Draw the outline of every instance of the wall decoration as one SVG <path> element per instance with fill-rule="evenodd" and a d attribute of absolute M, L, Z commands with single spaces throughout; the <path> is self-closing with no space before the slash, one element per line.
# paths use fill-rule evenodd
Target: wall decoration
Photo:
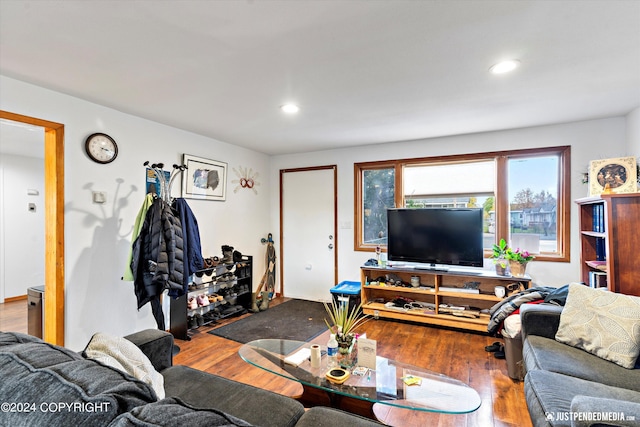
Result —
<path fill-rule="evenodd" d="M 243 168 L 241 165 L 237 168 L 232 168 L 238 179 L 230 181 L 237 186 L 234 189 L 234 193 L 237 193 L 241 188 L 253 190 L 254 194 L 258 194 L 257 188 L 260 184 L 257 179 L 259 175 L 258 171 L 254 172 L 252 168 Z"/>
<path fill-rule="evenodd" d="M 207 200 L 226 201 L 227 163 L 185 154 L 183 156 L 183 163 L 187 169 L 184 173 L 182 178 L 183 182 L 182 195 L 185 198 Z"/>
<path fill-rule="evenodd" d="M 589 196 L 595 196 L 599 195 L 604 192 L 623 193 L 633 193 L 637 191 L 637 176 L 636 161 L 635 157 L 625 157 L 621 158 L 614 158 L 610 159 L 594 160 L 590 162 L 589 175 Z"/>

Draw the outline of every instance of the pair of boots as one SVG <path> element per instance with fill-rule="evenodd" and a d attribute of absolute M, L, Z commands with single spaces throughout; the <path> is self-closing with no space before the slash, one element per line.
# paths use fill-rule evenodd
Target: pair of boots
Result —
<path fill-rule="evenodd" d="M 253 293 L 252 302 L 252 306 L 251 311 L 254 313 L 267 310 L 269 307 L 269 291 L 261 291 L 261 298 L 259 306 L 258 304 L 258 297 L 257 293 Z"/>
<path fill-rule="evenodd" d="M 220 261 L 221 263 L 226 264 L 232 264 L 234 263 L 233 256 L 233 252 L 234 248 L 232 246 L 226 245 L 222 245 L 221 250 L 222 248 L 223 257 Z"/>

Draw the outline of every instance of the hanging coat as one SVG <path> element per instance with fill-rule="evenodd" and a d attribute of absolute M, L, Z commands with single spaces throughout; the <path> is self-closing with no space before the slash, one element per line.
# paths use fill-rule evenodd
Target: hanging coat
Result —
<path fill-rule="evenodd" d="M 148 210 L 152 205 L 154 201 L 154 197 L 153 194 L 147 194 L 144 201 L 142 206 L 136 218 L 133 229 L 131 241 L 131 245 L 124 274 L 122 280 L 127 281 L 134 281 L 134 277 L 133 273 L 131 269 L 131 264 L 133 256 L 133 245 L 135 241 L 139 235 L 144 223 Z"/>
<path fill-rule="evenodd" d="M 201 243 L 198 223 L 195 216 L 184 198 L 178 198 L 174 200 L 173 207 L 182 225 L 183 251 L 184 256 L 183 265 L 183 294 L 188 292 L 188 287 L 189 277 L 197 271 L 204 267 L 204 262 L 201 250 Z M 181 296 L 179 295 L 173 295 L 171 291 L 169 293 L 170 296 Z"/>
<path fill-rule="evenodd" d="M 134 291 L 137 298 L 138 310 L 148 302 L 152 302 L 152 311 L 158 325 L 158 329 L 164 330 L 164 318 L 160 302 L 160 296 L 165 289 L 174 290 L 179 293 L 183 288 L 183 268 L 182 227 L 178 218 L 174 214 L 169 205 L 161 199 L 156 198 L 147 212 L 143 225 L 137 238 L 134 242 L 131 267 L 134 278 Z"/>

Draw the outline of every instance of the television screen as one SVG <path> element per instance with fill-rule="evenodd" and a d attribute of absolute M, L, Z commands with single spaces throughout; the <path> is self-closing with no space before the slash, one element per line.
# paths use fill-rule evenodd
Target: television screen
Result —
<path fill-rule="evenodd" d="M 387 213 L 388 217 L 388 261 L 414 262 L 418 263 L 478 267 L 483 267 L 483 224 L 482 209 L 468 208 L 427 208 L 423 209 L 389 209 Z"/>

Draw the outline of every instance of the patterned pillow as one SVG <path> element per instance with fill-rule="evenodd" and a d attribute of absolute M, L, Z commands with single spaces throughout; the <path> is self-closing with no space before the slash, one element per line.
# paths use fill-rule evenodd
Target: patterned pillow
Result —
<path fill-rule="evenodd" d="M 559 327 L 555 337 L 557 341 L 586 351 L 599 357 L 629 369 L 633 369 L 640 353 L 640 297 L 630 296 L 592 288 L 578 284 L 570 284 L 565 307 L 561 314 Z"/>
<path fill-rule="evenodd" d="M 103 364 L 120 370 L 150 385 L 154 390 L 159 400 L 165 398 L 164 384 L 164 380 L 161 374 L 156 371 L 147 356 L 134 344 L 125 338 L 112 336 L 102 333 L 95 333 L 82 354 L 87 358 L 95 360 Z"/>

